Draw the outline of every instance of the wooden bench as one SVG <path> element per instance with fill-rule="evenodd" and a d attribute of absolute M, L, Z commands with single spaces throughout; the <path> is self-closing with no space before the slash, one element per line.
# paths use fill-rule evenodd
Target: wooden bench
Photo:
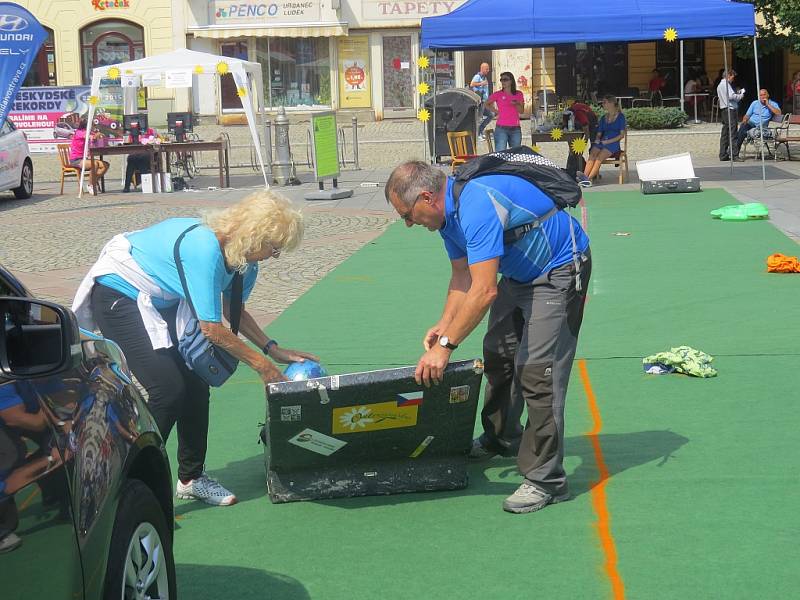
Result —
<path fill-rule="evenodd" d="M 777 150 L 780 145 L 785 146 L 787 159 L 791 161 L 790 148 L 790 143 L 800 143 L 800 129 L 789 129 L 793 125 L 800 125 L 800 115 L 786 114 L 781 124 L 776 133 L 775 144 L 775 158 L 777 161 L 778 155 Z"/>

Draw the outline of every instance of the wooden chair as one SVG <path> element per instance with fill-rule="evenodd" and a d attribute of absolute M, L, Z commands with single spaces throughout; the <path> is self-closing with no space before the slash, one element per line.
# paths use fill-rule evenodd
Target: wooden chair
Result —
<path fill-rule="evenodd" d="M 777 151 L 779 146 L 783 145 L 786 149 L 787 159 L 791 161 L 790 148 L 789 143 L 800 143 L 800 130 L 797 129 L 790 131 L 790 126 L 795 125 L 800 125 L 800 115 L 786 114 L 780 126 L 776 132 L 775 143 L 775 158 L 777 161 L 778 155 Z"/>
<path fill-rule="evenodd" d="M 602 161 L 601 165 L 612 165 L 619 168 L 619 184 L 623 184 L 629 173 L 627 154 L 627 130 L 624 130 L 622 139 L 620 141 L 620 145 L 621 149 L 617 156 L 612 156 Z"/>
<path fill-rule="evenodd" d="M 488 153 L 494 153 L 494 143 L 493 139 L 494 129 L 492 128 L 488 128 L 484 130 L 484 134 L 488 149 Z"/>
<path fill-rule="evenodd" d="M 63 195 L 65 178 L 69 176 L 75 176 L 79 186 L 80 184 L 80 169 L 70 164 L 69 156 L 70 144 L 58 144 L 57 147 L 59 157 L 61 164 L 61 186 L 60 195 Z"/>
<path fill-rule="evenodd" d="M 457 167 L 478 156 L 476 149 L 475 142 L 468 131 L 456 131 L 454 132 L 447 132 L 447 139 L 452 159 L 451 166 L 454 173 Z"/>

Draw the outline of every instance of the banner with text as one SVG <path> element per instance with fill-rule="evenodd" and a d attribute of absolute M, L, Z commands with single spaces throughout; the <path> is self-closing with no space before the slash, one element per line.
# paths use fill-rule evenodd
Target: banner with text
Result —
<path fill-rule="evenodd" d="M 340 108 L 367 108 L 371 106 L 371 97 L 369 67 L 369 37 L 365 35 L 343 37 L 337 38 L 339 68 Z"/>
<path fill-rule="evenodd" d="M 0 6 L 0 61 L 0 124 L 4 123 L 11 109 L 13 101 L 25 78 L 37 54 L 40 47 L 48 37 L 45 30 L 31 13 L 17 4 L 2 2 Z"/>
<path fill-rule="evenodd" d="M 406 1 L 376 0 L 362 0 L 363 19 L 373 21 L 419 20 L 420 18 L 447 14 L 464 4 L 467 0 L 428 0 Z"/>
<path fill-rule="evenodd" d="M 233 0 L 216 0 L 209 3 L 209 22 L 214 25 L 222 26 L 238 24 L 269 25 L 286 23 L 309 22 L 318 22 L 321 17 L 321 0 L 276 0 L 260 2 L 252 0 L 248 2 L 237 2 Z"/>

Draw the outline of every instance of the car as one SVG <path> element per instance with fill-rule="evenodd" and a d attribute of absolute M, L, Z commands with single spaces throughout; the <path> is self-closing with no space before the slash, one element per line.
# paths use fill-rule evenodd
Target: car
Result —
<path fill-rule="evenodd" d="M 175 568 L 172 548 L 174 523 L 170 465 L 155 422 L 133 381 L 123 354 L 115 342 L 78 328 L 75 315 L 64 306 L 34 298 L 14 275 L 0 265 L 0 402 L 0 598 L 88 599 L 176 598 Z"/>
<path fill-rule="evenodd" d="M 17 199 L 29 199 L 33 193 L 33 165 L 26 137 L 22 131 L 18 130 L 10 120 L 6 119 L 0 130 L 0 192 L 12 191 Z"/>
<path fill-rule="evenodd" d="M 64 121 L 60 121 L 55 124 L 53 131 L 53 137 L 57 139 L 60 138 L 70 139 L 74 136 L 75 128 L 70 124 Z"/>

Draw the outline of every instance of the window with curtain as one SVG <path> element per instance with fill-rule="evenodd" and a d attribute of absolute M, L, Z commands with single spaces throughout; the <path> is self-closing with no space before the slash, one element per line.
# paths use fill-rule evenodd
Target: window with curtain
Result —
<path fill-rule="evenodd" d="M 143 29 L 136 24 L 121 20 L 105 20 L 92 23 L 81 30 L 81 42 L 82 72 L 84 84 L 90 84 L 92 69 L 101 66 L 114 64 L 144 58 L 144 42 Z"/>

